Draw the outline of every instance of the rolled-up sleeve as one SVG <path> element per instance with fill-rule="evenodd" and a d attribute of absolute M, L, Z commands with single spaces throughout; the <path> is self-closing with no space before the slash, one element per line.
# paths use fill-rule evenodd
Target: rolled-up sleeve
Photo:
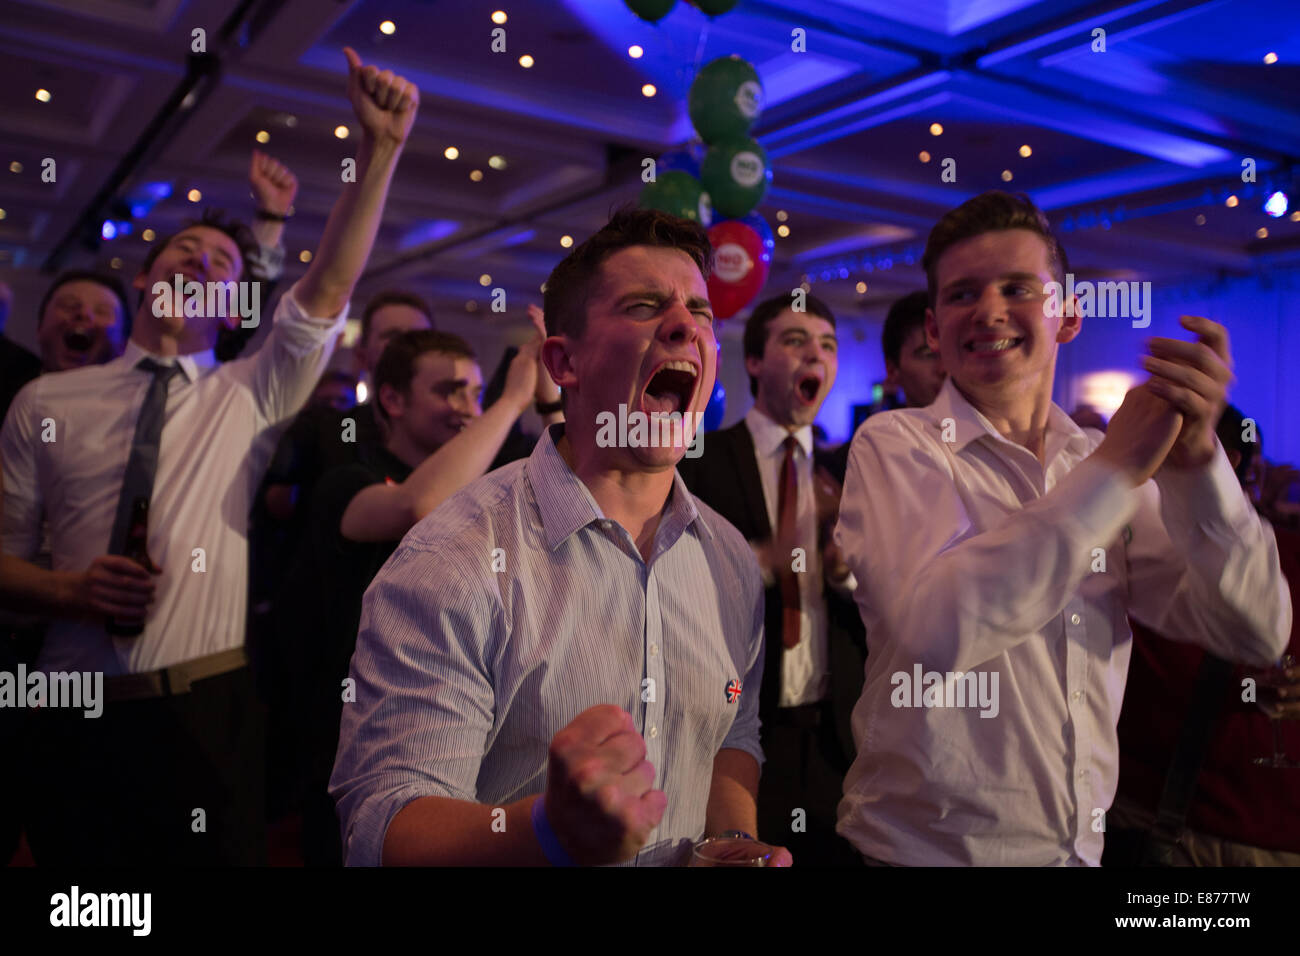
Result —
<path fill-rule="evenodd" d="M 338 336 L 345 324 L 350 306 L 346 304 L 338 316 L 328 318 L 308 316 L 295 298 L 296 285 L 280 297 L 273 319 L 273 327 L 262 347 L 244 362 L 257 407 L 269 425 L 276 425 L 297 413 L 305 404 L 327 366 Z"/>
<path fill-rule="evenodd" d="M 501 618 L 486 590 L 479 589 L 422 544 L 407 543 L 397 550 L 367 589 L 350 677 L 355 683 L 355 701 L 344 703 L 338 752 L 330 786 L 340 818 L 347 865 L 380 866 L 386 832 L 393 817 L 409 802 L 428 795 L 475 801 L 477 778 L 494 718 L 494 695 L 487 655 Z"/>

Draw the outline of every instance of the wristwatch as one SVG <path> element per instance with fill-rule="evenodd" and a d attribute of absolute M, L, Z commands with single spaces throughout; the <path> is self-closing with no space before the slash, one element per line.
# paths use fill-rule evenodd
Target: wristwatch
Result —
<path fill-rule="evenodd" d="M 534 406 L 538 414 L 545 415 L 556 413 L 563 409 L 563 401 L 559 399 L 546 403 L 535 401 Z"/>

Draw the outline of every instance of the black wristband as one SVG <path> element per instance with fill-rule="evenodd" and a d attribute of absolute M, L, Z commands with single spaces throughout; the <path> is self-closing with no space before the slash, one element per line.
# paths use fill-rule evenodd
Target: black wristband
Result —
<path fill-rule="evenodd" d="M 266 221 L 283 222 L 287 222 L 290 216 L 275 213 L 262 209 L 258 209 L 255 213 L 255 219 Z"/>
<path fill-rule="evenodd" d="M 563 409 L 563 400 L 556 400 L 556 401 L 545 403 L 535 401 L 534 406 L 538 414 L 545 415 L 556 413 Z"/>

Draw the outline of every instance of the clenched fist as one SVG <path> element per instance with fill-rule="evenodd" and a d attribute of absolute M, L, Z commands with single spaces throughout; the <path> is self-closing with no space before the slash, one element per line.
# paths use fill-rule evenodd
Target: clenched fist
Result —
<path fill-rule="evenodd" d="M 403 77 L 397 76 L 390 70 L 380 71 L 374 65 L 364 66 L 355 50 L 345 46 L 344 51 L 349 65 L 348 94 L 365 135 L 376 141 L 388 140 L 398 145 L 404 144 L 410 132 L 419 104 L 419 93 L 417 87 Z"/>
<path fill-rule="evenodd" d="M 259 150 L 253 149 L 248 179 L 259 208 L 280 215 L 286 215 L 291 207 L 298 190 L 298 182 L 296 176 L 285 165 Z"/>
<path fill-rule="evenodd" d="M 645 758 L 646 748 L 630 714 L 613 705 L 600 705 L 587 709 L 554 736 L 549 749 L 548 779 L 545 800 L 547 817 L 557 838 L 573 861 L 583 866 L 623 862 L 639 852 L 665 812 L 668 797 L 652 787 L 656 770 Z"/>

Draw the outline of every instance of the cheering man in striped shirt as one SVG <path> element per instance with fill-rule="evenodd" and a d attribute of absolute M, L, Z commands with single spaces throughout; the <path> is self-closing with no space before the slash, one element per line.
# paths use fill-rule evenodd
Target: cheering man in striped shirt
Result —
<path fill-rule="evenodd" d="M 530 457 L 490 473 L 452 497 L 412 529 L 366 593 L 332 783 L 349 865 L 672 864 L 686 862 L 693 842 L 707 835 L 754 834 L 760 761 L 757 709 L 762 667 L 763 586 L 752 550 L 737 530 L 689 493 L 675 472 L 694 429 L 677 429 L 675 445 L 652 441 L 656 424 L 675 412 L 696 423 L 714 385 L 717 349 L 705 281 L 712 251 L 700 226 L 651 211 L 623 211 L 558 265 L 546 284 L 543 360 L 565 396 L 565 424 L 551 426 Z M 634 423 L 615 437 L 607 422 L 614 417 Z M 790 853 L 777 848 L 772 862 L 789 865 Z"/>

